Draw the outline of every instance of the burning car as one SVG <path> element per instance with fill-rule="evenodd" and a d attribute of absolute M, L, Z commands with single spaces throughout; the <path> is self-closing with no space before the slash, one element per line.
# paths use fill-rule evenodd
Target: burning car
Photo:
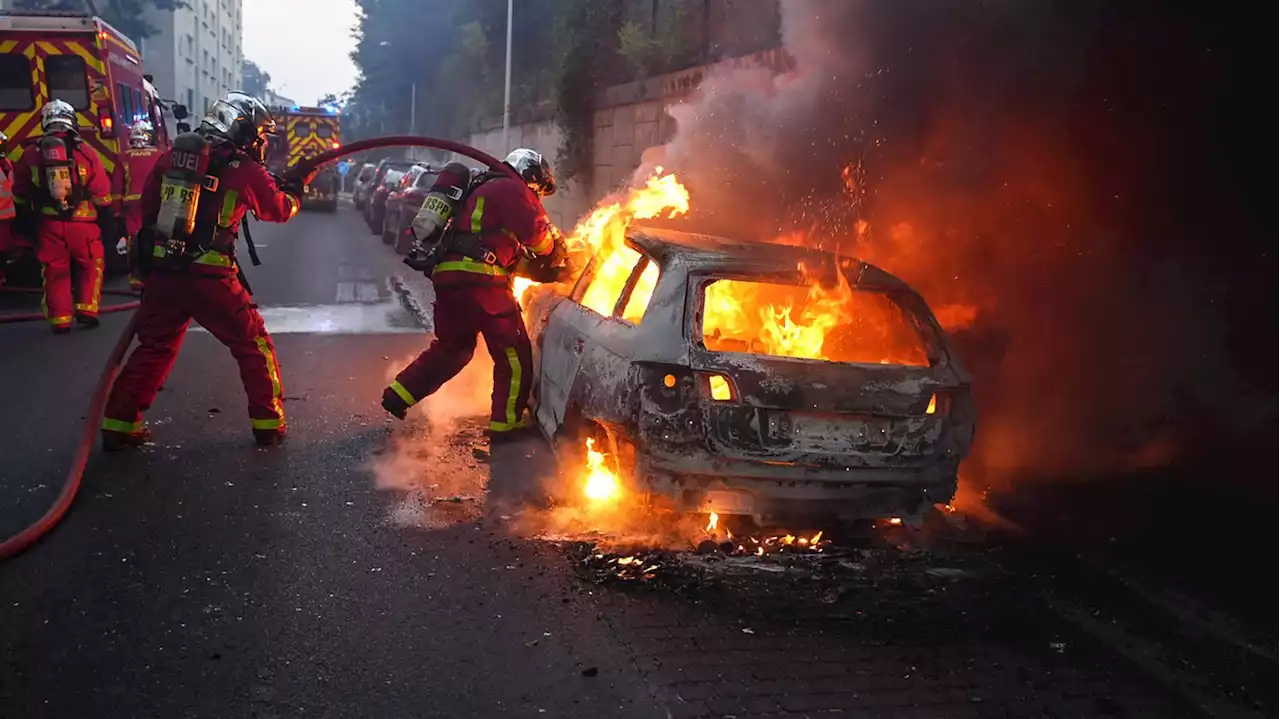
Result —
<path fill-rule="evenodd" d="M 949 502 L 954 497 L 959 463 L 970 448 L 976 423 L 968 375 L 926 302 L 903 281 L 876 267 L 851 258 L 796 246 L 743 242 L 664 229 L 622 225 L 612 240 L 599 244 L 567 296 L 545 293 L 526 301 L 528 322 L 535 337 L 535 418 L 559 454 L 598 462 L 603 447 L 628 491 L 676 511 L 752 516 L 760 523 L 829 516 L 844 519 L 917 516 L 932 504 Z"/>

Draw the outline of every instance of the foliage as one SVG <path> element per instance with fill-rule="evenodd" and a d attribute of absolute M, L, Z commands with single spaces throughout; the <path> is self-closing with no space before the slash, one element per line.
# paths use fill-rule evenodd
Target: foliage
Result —
<path fill-rule="evenodd" d="M 166 11 L 187 7 L 188 3 L 184 0 L 94 0 L 88 3 L 83 0 L 15 0 L 13 6 L 18 9 L 85 11 L 87 7 L 93 7 L 101 18 L 135 41 L 145 39 L 154 35 L 158 30 L 144 19 L 144 13 L 151 8 Z"/>
<path fill-rule="evenodd" d="M 666 13 L 659 15 L 655 10 L 649 23 L 643 24 L 634 20 L 627 20 L 618 31 L 618 52 L 631 72 L 631 79 L 640 79 L 681 69 L 696 61 L 692 51 L 695 45 L 689 22 L 690 11 L 686 3 L 678 2 Z"/>
<path fill-rule="evenodd" d="M 617 66 L 617 54 L 612 42 L 621 26 L 623 9 L 616 3 L 587 0 L 567 0 L 565 9 L 566 21 L 564 28 L 565 57 L 556 84 L 555 99 L 557 123 L 562 133 L 562 140 L 558 159 L 561 173 L 565 177 L 589 182 L 594 167 L 592 142 L 594 111 L 596 96 L 609 79 L 611 70 Z"/>

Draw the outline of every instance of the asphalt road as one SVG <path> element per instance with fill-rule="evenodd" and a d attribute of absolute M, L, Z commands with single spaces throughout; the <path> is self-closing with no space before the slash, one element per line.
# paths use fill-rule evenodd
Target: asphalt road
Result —
<path fill-rule="evenodd" d="M 521 538 L 509 532 L 510 499 L 551 469 L 546 450 L 535 443 L 487 451 L 473 392 L 450 396 L 410 423 L 391 423 L 377 405 L 386 378 L 426 344 L 423 327 L 403 300 L 429 301 L 429 284 L 392 281 L 404 268 L 346 205 L 335 215 L 305 213 L 288 226 L 254 226 L 264 265 L 248 271 L 282 360 L 291 434 L 287 446 L 261 451 L 251 441 L 237 372 L 229 355 L 206 333 L 193 331 L 149 419 L 156 443 L 135 454 L 91 457 L 83 493 L 67 520 L 39 545 L 0 567 L 0 717 L 669 717 L 722 716 L 1113 717 L 1244 716 L 1273 713 L 1275 699 L 1199 678 L 1152 650 L 1166 626 L 1137 626 L 1144 607 L 1110 606 L 1113 596 L 1062 595 L 1061 584 L 1032 557 L 986 541 L 888 534 L 834 548 L 831 561 L 777 568 L 771 563 L 700 562 L 694 554 L 654 554 L 652 577 L 619 581 L 614 549 Z M 3 379 L 0 537 L 37 517 L 56 493 L 94 382 L 124 319 L 116 314 L 98 329 L 55 338 L 41 324 L 0 325 L 0 375 Z"/>

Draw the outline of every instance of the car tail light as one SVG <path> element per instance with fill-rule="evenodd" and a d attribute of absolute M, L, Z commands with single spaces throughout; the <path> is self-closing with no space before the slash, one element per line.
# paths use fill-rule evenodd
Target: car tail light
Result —
<path fill-rule="evenodd" d="M 332 149 L 339 149 L 341 145 L 339 141 L 334 141 L 330 144 L 332 145 Z"/>
<path fill-rule="evenodd" d="M 950 397 L 944 393 L 934 393 L 930 398 L 927 405 L 924 407 L 923 414 L 929 416 L 945 416 L 950 408 Z"/>
<path fill-rule="evenodd" d="M 703 387 L 707 395 L 712 401 L 723 402 L 731 402 L 739 399 L 736 387 L 731 378 L 723 374 L 715 373 L 703 373 Z"/>

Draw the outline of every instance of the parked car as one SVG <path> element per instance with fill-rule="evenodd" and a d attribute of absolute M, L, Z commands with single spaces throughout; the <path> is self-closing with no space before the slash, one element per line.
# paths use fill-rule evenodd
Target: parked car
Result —
<path fill-rule="evenodd" d="M 362 194 L 361 207 L 362 213 L 368 211 L 368 203 L 374 191 L 381 186 L 385 173 L 393 169 L 403 173 L 415 164 L 411 161 L 387 158 L 378 162 L 371 177 L 366 184 Z M 377 232 L 380 228 L 372 227 L 373 231 Z M 370 218 L 366 215 L 366 222 Z"/>
<path fill-rule="evenodd" d="M 969 451 L 976 423 L 969 376 L 925 301 L 903 281 L 863 261 L 799 247 L 754 243 L 634 226 L 627 231 L 626 244 L 588 263 L 568 296 L 545 290 L 531 298 L 526 316 L 535 339 L 535 419 L 560 456 L 580 463 L 587 438 L 605 449 L 634 494 L 676 511 L 750 515 L 762 524 L 805 518 L 917 517 L 932 504 L 949 502 L 955 494 L 959 462 Z"/>
<path fill-rule="evenodd" d="M 372 163 L 366 163 L 362 165 L 355 178 L 352 191 L 353 201 L 357 210 L 363 210 L 364 204 L 370 184 L 377 166 Z"/>
<path fill-rule="evenodd" d="M 385 244 L 393 245 L 397 254 L 408 254 L 413 238 L 410 225 L 439 174 L 438 170 L 428 165 L 417 165 L 408 171 L 398 184 L 390 193 L 386 201 L 382 229 L 382 240 Z"/>
<path fill-rule="evenodd" d="M 363 211 L 364 218 L 371 232 L 381 234 L 383 214 L 385 207 L 385 202 L 389 193 L 404 175 L 404 171 L 392 169 L 384 173 L 381 179 L 370 194 Z"/>

